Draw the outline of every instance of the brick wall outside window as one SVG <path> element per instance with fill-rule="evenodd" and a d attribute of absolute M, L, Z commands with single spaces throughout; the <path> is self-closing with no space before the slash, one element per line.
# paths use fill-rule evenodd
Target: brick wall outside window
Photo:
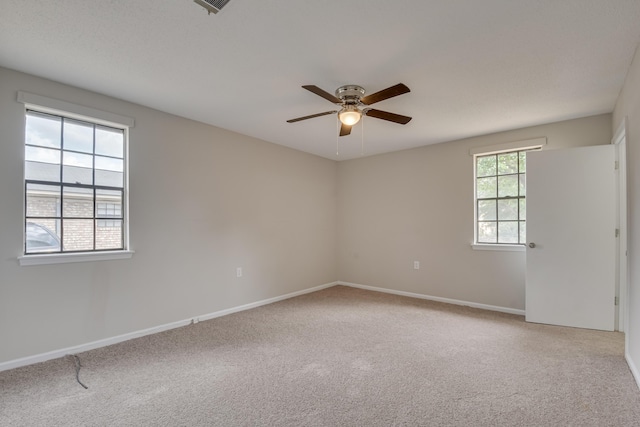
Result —
<path fill-rule="evenodd" d="M 34 221 L 60 236 L 61 226 L 65 229 L 63 243 L 64 251 L 93 250 L 93 242 L 94 220 L 96 225 L 95 229 L 96 249 L 107 249 L 120 248 L 122 244 L 122 230 L 121 221 L 109 219 L 93 219 L 93 201 L 84 199 L 65 197 L 65 212 L 67 217 L 80 217 L 84 219 L 65 219 L 63 226 L 57 219 L 43 218 L 33 218 Z M 57 197 L 43 195 L 38 197 L 29 197 L 27 209 L 32 217 L 45 216 L 59 207 L 59 201 Z"/>

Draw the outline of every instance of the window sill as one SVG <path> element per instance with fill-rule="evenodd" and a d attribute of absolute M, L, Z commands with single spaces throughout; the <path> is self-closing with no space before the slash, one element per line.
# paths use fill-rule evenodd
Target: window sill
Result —
<path fill-rule="evenodd" d="M 50 264 L 58 264 L 82 262 L 129 259 L 133 256 L 134 251 L 128 250 L 123 250 L 121 251 L 87 252 L 62 254 L 58 253 L 54 254 L 39 254 L 18 256 L 19 266 L 45 265 Z"/>
<path fill-rule="evenodd" d="M 523 245 L 498 244 L 472 244 L 471 246 L 473 250 L 477 250 L 500 251 L 507 251 L 524 252 L 527 248 Z"/>

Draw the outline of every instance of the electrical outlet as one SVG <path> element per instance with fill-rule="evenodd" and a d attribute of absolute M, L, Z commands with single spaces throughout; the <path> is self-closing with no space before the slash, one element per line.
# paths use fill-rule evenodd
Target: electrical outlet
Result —
<path fill-rule="evenodd" d="M 236 275 L 238 278 L 242 277 L 243 273 L 242 272 L 242 268 L 240 267 L 239 266 L 236 270 Z"/>
<path fill-rule="evenodd" d="M 413 267 L 415 270 L 419 270 L 420 268 L 420 262 L 418 261 L 414 261 L 414 263 Z"/>

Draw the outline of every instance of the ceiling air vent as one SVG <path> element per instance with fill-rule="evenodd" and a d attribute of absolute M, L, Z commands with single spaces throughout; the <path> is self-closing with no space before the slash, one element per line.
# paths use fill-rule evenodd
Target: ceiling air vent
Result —
<path fill-rule="evenodd" d="M 194 2 L 198 4 L 204 8 L 210 13 L 214 13 L 215 14 L 219 12 L 230 0 L 194 0 Z"/>

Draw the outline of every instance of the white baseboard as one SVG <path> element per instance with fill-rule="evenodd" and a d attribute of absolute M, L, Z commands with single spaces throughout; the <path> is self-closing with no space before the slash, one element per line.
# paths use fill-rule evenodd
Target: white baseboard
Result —
<path fill-rule="evenodd" d="M 207 320 L 246 310 L 270 304 L 302 295 L 314 292 L 338 285 L 338 281 L 329 283 L 310 288 L 276 297 L 255 302 L 232 308 L 219 311 L 194 318 L 193 321 L 198 321 Z"/>
<path fill-rule="evenodd" d="M 421 294 L 371 286 L 339 281 L 336 284 L 357 288 L 374 291 L 409 297 L 422 299 L 445 303 L 470 307 L 475 308 L 512 314 L 524 316 L 525 314 L 525 310 L 516 309 L 505 307 L 489 305 L 478 303 L 459 300 L 440 297 Z"/>
<path fill-rule="evenodd" d="M 161 332 L 195 323 L 262 306 L 291 298 L 305 294 L 314 292 L 337 285 L 339 282 L 333 282 L 314 287 L 259 301 L 195 317 L 169 323 L 146 329 L 120 335 L 91 342 L 35 355 L 12 360 L 0 363 L 0 372 L 7 370 L 42 362 L 53 359 L 63 357 L 69 354 L 73 354 L 91 350 L 115 344 L 136 338 Z"/>
<path fill-rule="evenodd" d="M 640 372 L 636 366 L 628 351 L 625 351 L 625 359 L 639 388 L 640 388 Z"/>

